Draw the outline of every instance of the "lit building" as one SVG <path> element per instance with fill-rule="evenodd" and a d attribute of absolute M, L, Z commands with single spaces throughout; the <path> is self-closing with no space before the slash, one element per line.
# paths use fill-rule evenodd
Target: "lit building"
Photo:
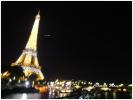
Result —
<path fill-rule="evenodd" d="M 35 21 L 32 29 L 31 34 L 25 48 L 20 56 L 17 60 L 17 61 L 11 64 L 11 66 L 18 66 L 22 67 L 24 73 L 26 77 L 28 77 L 32 75 L 33 73 L 37 75 L 36 81 L 37 80 L 43 80 L 44 78 L 44 77 L 41 71 L 41 66 L 39 64 L 37 56 L 37 38 L 39 25 L 40 17 L 40 11 L 39 11 L 35 18 Z"/>

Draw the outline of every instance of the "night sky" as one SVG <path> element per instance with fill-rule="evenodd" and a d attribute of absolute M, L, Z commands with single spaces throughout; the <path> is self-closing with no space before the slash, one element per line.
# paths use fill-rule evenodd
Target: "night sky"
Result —
<path fill-rule="evenodd" d="M 44 1 L 40 2 L 11 2 L 2 2 L 1 7 L 2 7 L 1 12 L 2 21 L 1 25 L 2 43 L 1 47 L 2 61 L 2 71 L 8 69 L 11 63 L 16 61 L 25 47 L 31 31 L 35 17 L 39 9 L 41 17 L 39 29 L 38 40 L 38 58 L 39 62 L 42 67 L 42 71 L 48 80 L 59 78 L 60 79 L 79 79 L 92 81 L 105 82 L 131 82 L 132 74 L 132 2 L 108 2 L 92 2 L 88 1 L 84 2 L 79 1 L 71 2 L 73 1 L 53 2 Z M 45 35 L 48 34 L 52 36 L 46 37 Z"/>

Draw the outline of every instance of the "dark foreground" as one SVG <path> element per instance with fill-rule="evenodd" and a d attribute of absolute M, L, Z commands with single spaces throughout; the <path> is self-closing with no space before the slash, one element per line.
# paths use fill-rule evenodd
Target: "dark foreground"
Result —
<path fill-rule="evenodd" d="M 57 91 L 53 93 L 50 91 L 48 91 L 44 93 L 39 93 L 31 89 L 27 90 L 29 91 L 26 90 L 26 92 L 23 88 L 19 93 L 17 93 L 17 89 L 13 89 L 15 90 L 2 90 L 2 99 L 56 99 L 54 98 L 63 99 L 130 99 L 132 98 L 132 94 L 128 92 L 110 92 L 112 91 L 108 92 L 110 91 L 106 92 L 101 92 L 103 91 L 99 92 L 95 91 L 96 92 L 90 92 L 83 90 L 84 91 L 80 90 L 73 92 L 69 93 L 65 93 L 57 92 Z"/>

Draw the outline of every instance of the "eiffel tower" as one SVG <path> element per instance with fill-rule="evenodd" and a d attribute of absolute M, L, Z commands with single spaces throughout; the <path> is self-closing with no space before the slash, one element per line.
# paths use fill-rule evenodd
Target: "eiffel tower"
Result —
<path fill-rule="evenodd" d="M 36 14 L 35 19 L 33 27 L 28 41 L 25 47 L 25 48 L 20 56 L 16 61 L 17 62 L 12 63 L 11 66 L 18 66 L 22 67 L 24 73 L 26 77 L 28 77 L 32 75 L 33 73 L 37 75 L 37 79 L 35 80 L 43 80 L 44 78 L 43 73 L 41 71 L 41 66 L 39 64 L 37 56 L 37 38 L 39 25 L 40 17 L 40 10 L 37 15 Z"/>

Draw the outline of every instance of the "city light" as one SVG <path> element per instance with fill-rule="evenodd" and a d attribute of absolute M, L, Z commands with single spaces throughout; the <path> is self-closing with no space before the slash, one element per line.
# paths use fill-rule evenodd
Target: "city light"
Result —
<path fill-rule="evenodd" d="M 12 82 L 12 79 L 10 77 L 9 82 Z"/>
<path fill-rule="evenodd" d="M 103 83 L 103 87 L 107 87 L 107 83 Z"/>
<path fill-rule="evenodd" d="M 50 82 L 50 86 L 54 86 L 54 82 Z"/>
<path fill-rule="evenodd" d="M 100 85 L 97 81 L 94 85 L 94 87 L 100 87 Z"/>
<path fill-rule="evenodd" d="M 118 88 L 118 91 L 121 91 L 121 88 Z"/>
<path fill-rule="evenodd" d="M 69 85 L 67 86 L 71 85 L 71 81 L 67 82 L 66 81 L 66 85 Z"/>
<path fill-rule="evenodd" d="M 130 87 L 132 87 L 132 84 L 127 85 Z"/>
<path fill-rule="evenodd" d="M 90 86 L 86 88 L 86 90 L 90 91 L 95 88 L 91 86 Z"/>
<path fill-rule="evenodd" d="M 17 78 L 14 76 L 13 79 L 14 80 Z"/>
<path fill-rule="evenodd" d="M 101 90 L 106 91 L 108 91 L 110 89 L 106 87 L 102 87 Z"/>
<path fill-rule="evenodd" d="M 81 87 L 78 85 L 75 86 L 77 90 L 78 89 Z"/>
<path fill-rule="evenodd" d="M 25 93 L 23 93 L 21 99 L 28 99 L 27 96 L 27 94 Z"/>
<path fill-rule="evenodd" d="M 110 87 L 115 87 L 115 84 L 114 83 L 110 83 L 109 86 Z"/>
<path fill-rule="evenodd" d="M 88 82 L 89 85 L 92 85 L 92 82 Z"/>
<path fill-rule="evenodd" d="M 26 87 L 28 87 L 30 83 L 28 82 L 30 81 L 26 81 L 25 83 Z"/>
<path fill-rule="evenodd" d="M 32 85 L 33 88 L 35 84 L 35 83 L 33 80 Z"/>
<path fill-rule="evenodd" d="M 20 83 L 20 80 L 18 80 L 18 83 Z"/>
<path fill-rule="evenodd" d="M 119 87 L 123 87 L 124 85 L 125 84 L 120 84 Z"/>
<path fill-rule="evenodd" d="M 9 71 L 4 72 L 2 75 L 1 73 L 1 77 L 9 77 L 10 75 Z"/>
<path fill-rule="evenodd" d="M 126 92 L 128 90 L 124 88 L 123 91 L 124 92 Z"/>

